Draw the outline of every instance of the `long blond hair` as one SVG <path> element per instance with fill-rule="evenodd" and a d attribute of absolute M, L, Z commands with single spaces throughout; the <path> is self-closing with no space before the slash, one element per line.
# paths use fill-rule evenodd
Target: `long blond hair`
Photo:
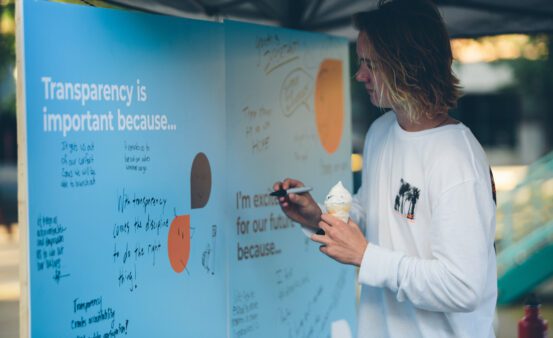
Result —
<path fill-rule="evenodd" d="M 429 0 L 394 0 L 390 1 L 380 0 L 377 9 L 367 12 L 358 13 L 354 15 L 354 24 L 357 29 L 365 33 L 374 49 L 373 53 L 378 70 L 382 73 L 389 98 L 392 107 L 400 108 L 406 112 L 411 121 L 416 122 L 424 115 L 428 118 L 434 118 L 437 114 L 444 113 L 455 106 L 461 93 L 458 79 L 453 73 L 451 66 L 453 60 L 449 38 L 445 25 L 436 6 Z"/>

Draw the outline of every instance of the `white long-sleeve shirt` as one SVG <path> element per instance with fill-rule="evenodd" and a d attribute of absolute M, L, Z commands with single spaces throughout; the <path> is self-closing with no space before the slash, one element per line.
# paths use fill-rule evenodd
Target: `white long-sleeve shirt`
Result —
<path fill-rule="evenodd" d="M 354 199 L 351 217 L 365 228 L 366 237 L 369 242 L 360 267 L 358 279 L 362 286 L 358 322 L 358 337 L 440 338 L 451 337 L 462 338 L 494 337 L 492 324 L 497 296 L 495 251 L 493 246 L 495 230 L 495 205 L 493 200 L 489 165 L 483 150 L 468 128 L 462 124 L 448 125 L 418 132 L 405 132 L 398 124 L 394 112 L 388 112 L 373 123 L 366 137 L 364 154 L 363 183 Z"/>

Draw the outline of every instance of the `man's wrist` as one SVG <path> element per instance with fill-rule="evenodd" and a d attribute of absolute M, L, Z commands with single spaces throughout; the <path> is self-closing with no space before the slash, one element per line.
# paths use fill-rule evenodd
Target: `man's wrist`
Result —
<path fill-rule="evenodd" d="M 319 224 L 322 219 L 321 216 L 322 216 L 322 212 L 323 211 L 319 210 L 318 215 L 314 217 L 314 218 L 313 222 L 312 227 L 317 228 L 319 228 Z"/>
<path fill-rule="evenodd" d="M 364 246 L 357 258 L 357 261 L 353 263 L 358 267 L 361 267 L 362 262 L 366 251 L 369 244 L 369 243 L 370 242 L 366 241 Z"/>

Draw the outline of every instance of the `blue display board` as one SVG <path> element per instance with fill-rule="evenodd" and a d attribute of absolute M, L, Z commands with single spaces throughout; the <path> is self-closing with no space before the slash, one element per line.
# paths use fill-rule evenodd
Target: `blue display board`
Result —
<path fill-rule="evenodd" d="M 137 337 L 221 337 L 226 335 L 226 291 L 225 248 L 221 228 L 225 226 L 224 203 L 225 130 L 224 85 L 224 34 L 223 25 L 161 16 L 138 14 L 37 1 L 24 1 L 24 46 L 28 165 L 30 308 L 31 337 L 101 337 L 105 335 Z M 192 165 L 200 152 L 210 163 L 212 181 L 209 199 L 203 207 L 192 208 Z M 168 254 L 171 227 L 183 236 L 190 232 L 189 259 L 184 249 L 174 253 L 173 264 Z"/>
<path fill-rule="evenodd" d="M 314 196 L 321 202 L 329 188 L 341 179 L 351 189 L 349 103 L 347 41 L 325 36 L 230 22 L 224 24 L 55 3 L 39 0 L 23 0 L 23 52 L 19 55 L 23 68 L 26 144 L 27 165 L 21 169 L 27 182 L 27 230 L 29 293 L 29 327 L 31 337 L 347 337 L 354 333 L 355 269 L 339 264 L 322 255 L 296 224 L 286 220 L 269 192 L 273 182 L 289 175 L 315 187 Z"/>
<path fill-rule="evenodd" d="M 330 188 L 340 180 L 351 189 L 350 157 L 351 153 L 348 63 L 348 48 L 346 40 L 322 35 L 234 22 L 226 22 L 226 94 L 228 129 L 228 189 L 226 204 L 232 208 L 229 235 L 230 329 L 233 337 L 351 337 L 355 332 L 355 272 L 352 267 L 339 264 L 319 252 L 319 246 L 302 233 L 301 227 L 285 217 L 274 199 L 268 197 L 273 182 L 292 176 L 315 188 L 312 194 L 317 201 L 323 201 Z"/>

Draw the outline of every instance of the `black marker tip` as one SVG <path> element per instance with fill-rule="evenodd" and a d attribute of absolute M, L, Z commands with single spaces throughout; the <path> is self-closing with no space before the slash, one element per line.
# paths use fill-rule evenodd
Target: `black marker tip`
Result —
<path fill-rule="evenodd" d="M 283 197 L 287 195 L 287 191 L 283 189 L 281 189 L 270 193 L 270 196 L 281 197 Z"/>

